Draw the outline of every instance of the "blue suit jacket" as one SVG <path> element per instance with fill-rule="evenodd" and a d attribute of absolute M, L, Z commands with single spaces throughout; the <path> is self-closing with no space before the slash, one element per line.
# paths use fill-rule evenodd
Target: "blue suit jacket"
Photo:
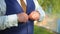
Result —
<path fill-rule="evenodd" d="M 32 20 L 27 20 L 29 21 L 25 24 L 23 23 L 19 23 L 18 27 L 14 27 L 8 28 L 2 31 L 0 31 L 0 34 L 33 34 L 34 24 Z M 6 8 L 7 6 L 6 10 L 6 14 L 5 15 L 17 14 L 23 12 L 24 12 L 21 7 L 17 1 L 18 0 L 5 0 L 6 4 Z M 27 2 L 27 9 L 26 13 L 29 15 L 34 9 L 35 11 L 35 5 L 33 1 L 34 0 L 26 0 Z"/>

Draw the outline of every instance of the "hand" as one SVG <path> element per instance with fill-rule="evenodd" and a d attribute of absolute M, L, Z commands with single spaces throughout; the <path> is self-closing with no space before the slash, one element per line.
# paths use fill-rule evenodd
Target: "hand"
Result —
<path fill-rule="evenodd" d="M 32 11 L 29 16 L 29 19 L 34 20 L 38 20 L 40 16 L 40 14 L 36 11 Z"/>
<path fill-rule="evenodd" d="M 25 24 L 28 20 L 28 15 L 25 13 L 19 13 L 21 14 L 17 14 L 18 18 L 19 23 L 20 22 L 24 22 Z"/>

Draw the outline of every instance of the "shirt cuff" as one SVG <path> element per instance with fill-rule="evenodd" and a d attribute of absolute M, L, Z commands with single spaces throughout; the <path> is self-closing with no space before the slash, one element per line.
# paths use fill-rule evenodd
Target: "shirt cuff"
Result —
<path fill-rule="evenodd" d="M 18 19 L 16 14 L 12 15 L 8 15 L 7 20 L 5 24 L 6 27 L 9 28 L 14 26 L 18 26 Z"/>
<path fill-rule="evenodd" d="M 39 22 L 43 21 L 45 17 L 45 12 L 43 11 L 39 12 L 41 11 L 39 9 L 38 11 L 40 15 L 40 17 L 38 21 Z"/>

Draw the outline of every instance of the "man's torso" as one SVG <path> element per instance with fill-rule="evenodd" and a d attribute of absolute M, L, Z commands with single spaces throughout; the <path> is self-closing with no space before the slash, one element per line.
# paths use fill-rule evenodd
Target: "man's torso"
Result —
<path fill-rule="evenodd" d="M 1 34 L 33 34 L 33 29 L 34 27 L 33 22 L 34 21 L 30 20 L 25 24 L 21 23 L 17 26 L 19 27 L 12 27 L 8 29 L 8 27 L 6 30 L 0 31 Z M 18 0 L 5 0 L 6 4 L 6 14 L 4 15 L 8 15 L 17 14 L 23 12 L 22 8 L 18 2 L 16 1 Z M 33 11 L 35 10 L 35 6 L 33 0 L 26 0 L 27 4 L 27 8 L 26 12 L 28 15 Z"/>

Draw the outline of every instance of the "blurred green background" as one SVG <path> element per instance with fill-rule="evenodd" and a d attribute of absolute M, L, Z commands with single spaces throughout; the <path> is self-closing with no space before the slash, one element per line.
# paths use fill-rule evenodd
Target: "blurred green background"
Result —
<path fill-rule="evenodd" d="M 56 34 L 56 32 L 54 32 L 42 27 L 35 26 L 34 29 L 34 34 Z"/>
<path fill-rule="evenodd" d="M 50 14 L 59 14 L 60 12 L 60 0 L 38 0 L 39 4 L 42 6 L 45 11 L 46 12 Z"/>
<path fill-rule="evenodd" d="M 39 3 L 42 7 L 46 14 L 50 16 L 50 17 L 52 16 L 56 17 L 55 16 L 58 18 L 60 18 L 59 14 L 60 16 L 60 0 L 38 0 Z M 45 28 L 37 26 L 34 26 L 34 34 L 57 34 L 57 32 L 53 32 Z"/>

